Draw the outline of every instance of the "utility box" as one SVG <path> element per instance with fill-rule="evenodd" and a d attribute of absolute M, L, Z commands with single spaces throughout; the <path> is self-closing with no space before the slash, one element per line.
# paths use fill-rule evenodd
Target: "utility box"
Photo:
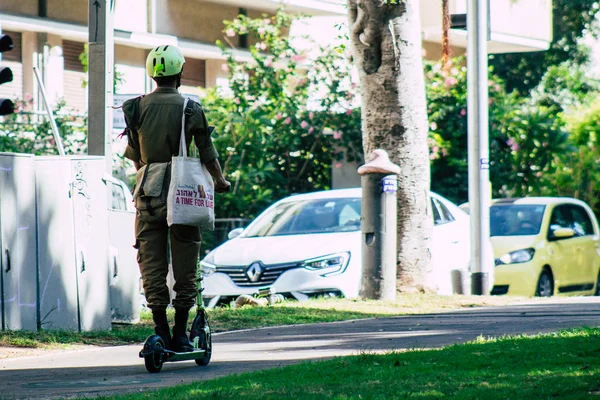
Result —
<path fill-rule="evenodd" d="M 37 204 L 40 327 L 44 329 L 62 329 L 82 331 L 111 329 L 109 251 L 108 196 L 104 180 L 105 162 L 104 157 L 82 156 L 63 157 L 35 157 Z"/>
<path fill-rule="evenodd" d="M 0 246 L 1 250 L 0 261 L 0 311 L 1 323 L 0 330 L 36 330 L 38 320 L 36 234 L 36 208 L 34 159 L 31 155 L 7 153 L 0 153 Z"/>
<path fill-rule="evenodd" d="M 133 205 L 133 198 L 128 188 L 121 181 L 105 176 L 104 180 L 109 194 L 108 215 L 109 221 L 109 248 L 110 296 L 111 316 L 113 322 L 132 323 L 139 322 L 141 306 L 141 277 L 138 265 L 136 261 L 137 251 L 134 247 L 135 241 L 134 227 L 135 223 L 135 209 Z"/>

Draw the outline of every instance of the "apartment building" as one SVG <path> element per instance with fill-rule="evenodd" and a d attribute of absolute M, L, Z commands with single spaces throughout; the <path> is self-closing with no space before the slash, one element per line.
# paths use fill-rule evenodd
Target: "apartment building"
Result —
<path fill-rule="evenodd" d="M 291 29 L 293 33 L 314 35 L 321 42 L 329 40 L 338 34 L 333 27 L 336 23 L 345 22 L 346 15 L 345 0 L 114 0 L 115 64 L 124 81 L 117 90 L 124 94 L 144 93 L 151 89 L 152 82 L 145 76 L 144 65 L 147 52 L 158 43 L 170 43 L 179 45 L 187 58 L 186 71 L 182 91 L 191 94 L 198 93 L 198 88 L 211 87 L 226 83 L 226 76 L 221 67 L 224 58 L 214 41 L 223 37 L 222 20 L 231 20 L 241 13 L 255 18 L 266 13 L 272 15 L 283 2 L 288 11 L 312 15 L 312 22 Z M 14 82 L 0 86 L 0 97 L 38 97 L 32 67 L 37 66 L 42 72 L 51 100 L 65 99 L 69 107 L 76 111 L 85 112 L 87 108 L 87 91 L 82 84 L 86 77 L 80 58 L 87 40 L 88 0 L 3 0 L 0 4 L 0 29 L 12 36 L 15 46 L 13 51 L 4 53 L 2 62 L 13 70 Z M 490 52 L 509 52 L 546 50 L 551 39 L 551 0 L 493 0 L 490 5 L 491 39 L 489 46 Z M 442 20 L 441 0 L 420 0 L 424 53 L 429 58 L 439 58 L 441 53 Z M 466 45 L 466 32 L 452 30 L 450 37 L 454 54 L 462 54 Z M 242 60 L 250 56 L 246 49 L 254 43 L 245 39 L 239 39 L 237 55 Z M 450 13 L 466 13 L 466 0 L 450 0 Z"/>

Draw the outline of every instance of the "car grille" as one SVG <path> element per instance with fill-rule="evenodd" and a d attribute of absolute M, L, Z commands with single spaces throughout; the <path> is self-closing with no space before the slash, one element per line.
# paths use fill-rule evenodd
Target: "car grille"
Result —
<path fill-rule="evenodd" d="M 246 273 L 249 266 L 218 266 L 216 272 L 225 273 L 231 278 L 236 285 L 243 287 L 248 287 L 265 286 L 273 284 L 285 271 L 300 267 L 301 263 L 285 263 L 287 264 L 261 265 L 263 271 L 257 281 L 252 282 Z"/>

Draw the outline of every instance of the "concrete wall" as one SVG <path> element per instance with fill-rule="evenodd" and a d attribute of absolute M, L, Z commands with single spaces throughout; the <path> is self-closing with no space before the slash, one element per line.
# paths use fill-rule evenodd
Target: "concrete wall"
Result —
<path fill-rule="evenodd" d="M 432 60 L 433 61 L 442 59 L 442 46 L 440 43 L 423 41 L 422 45 L 424 52 L 424 58 L 428 60 Z M 455 57 L 465 55 L 466 49 L 461 47 L 451 46 L 450 56 Z"/>
<path fill-rule="evenodd" d="M 48 17 L 55 20 L 74 23 L 81 25 L 87 25 L 88 19 L 88 0 L 47 0 Z"/>
<path fill-rule="evenodd" d="M 500 1 L 496 0 L 490 2 L 491 24 L 491 28 L 493 32 L 537 40 L 551 40 L 552 36 L 552 17 L 552 4 L 552 0 L 519 0 L 518 2 Z"/>
<path fill-rule="evenodd" d="M 232 20 L 237 16 L 239 8 L 234 6 L 219 5 L 198 0 L 194 1 L 184 0 L 157 0 L 157 13 L 160 16 L 157 21 L 157 33 L 171 35 L 207 43 L 213 43 L 218 39 L 222 38 L 223 20 Z"/>
<path fill-rule="evenodd" d="M 12 13 L 30 16 L 38 16 L 38 0 L 2 0 L 0 3 L 0 12 Z"/>
<path fill-rule="evenodd" d="M 190 1 L 188 0 L 156 0 L 158 17 L 157 24 L 157 33 L 161 34 L 172 35 L 205 43 L 214 44 L 216 40 L 223 39 L 223 20 L 234 20 L 239 15 L 239 7 L 228 5 L 217 4 L 201 0 Z M 248 16 L 252 18 L 256 18 L 260 17 L 264 14 L 262 11 L 249 9 Z M 251 40 L 249 44 L 254 44 Z"/>
<path fill-rule="evenodd" d="M 120 45 L 115 45 L 115 63 L 122 64 L 139 67 L 145 67 L 145 62 L 147 55 L 149 51 L 147 50 L 137 48 L 133 48 Z"/>

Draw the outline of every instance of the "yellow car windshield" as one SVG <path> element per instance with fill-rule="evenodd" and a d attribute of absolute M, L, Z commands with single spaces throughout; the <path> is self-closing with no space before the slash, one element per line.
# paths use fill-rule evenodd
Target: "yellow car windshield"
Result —
<path fill-rule="evenodd" d="M 490 236 L 527 236 L 539 234 L 543 218 L 545 207 L 544 205 L 526 205 L 509 204 L 505 205 L 493 205 L 490 209 Z"/>

